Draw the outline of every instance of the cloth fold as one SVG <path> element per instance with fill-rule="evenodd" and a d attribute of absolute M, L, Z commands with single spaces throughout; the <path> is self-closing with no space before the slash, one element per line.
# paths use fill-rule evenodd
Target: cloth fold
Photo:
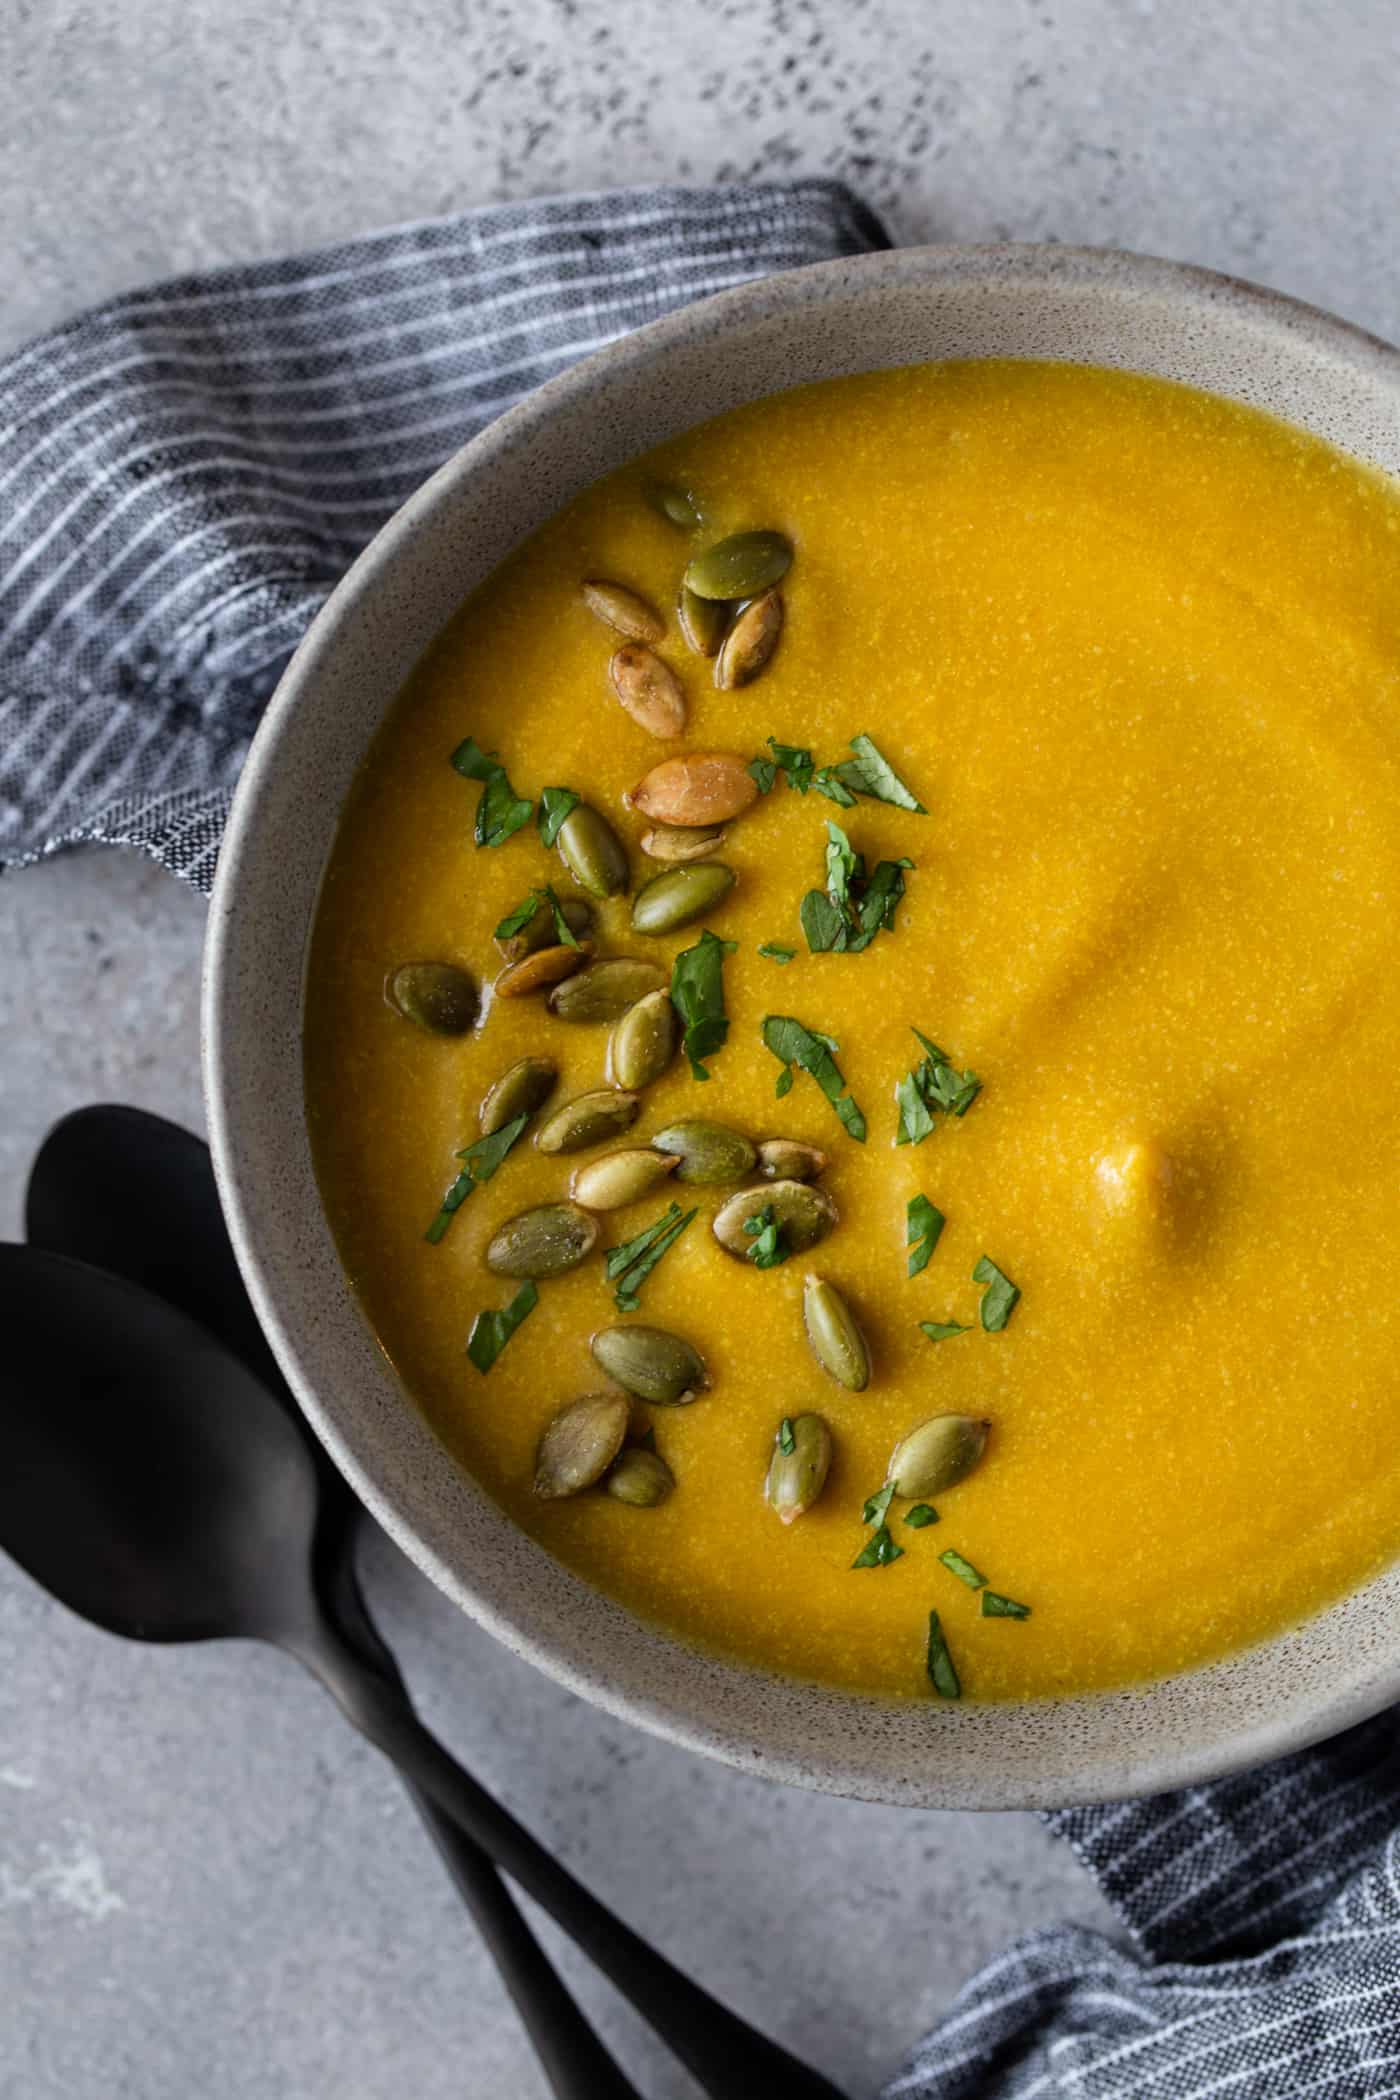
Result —
<path fill-rule="evenodd" d="M 136 845 L 200 888 L 209 888 L 232 788 L 259 716 L 291 652 L 327 593 L 392 510 L 459 445 L 533 387 L 603 344 L 683 304 L 754 277 L 887 244 L 882 225 L 842 185 L 815 180 L 776 185 L 628 190 L 488 207 L 392 230 L 303 256 L 185 278 L 113 300 L 0 362 L 0 866 L 19 864 L 80 840 Z"/>
<path fill-rule="evenodd" d="M 0 362 L 0 867 L 85 840 L 135 845 L 207 889 L 234 781 L 263 705 L 318 604 L 385 518 L 452 450 L 532 387 L 603 343 L 694 298 L 766 273 L 886 244 L 881 224 L 838 184 L 807 181 L 729 188 L 636 190 L 495 207 L 399 229 L 297 258 L 191 277 L 115 300 Z M 1127 1947 L 1071 1926 L 1022 1939 L 977 1976 L 885 2095 L 892 2100 L 1368 2100 L 1400 2095 L 1400 1857 L 1396 1849 L 1398 1723 L 1388 1715 L 1327 1746 L 1247 1775 L 1143 1803 L 1069 1811 L 1046 1819 L 1096 1877 L 1125 1922 Z"/>

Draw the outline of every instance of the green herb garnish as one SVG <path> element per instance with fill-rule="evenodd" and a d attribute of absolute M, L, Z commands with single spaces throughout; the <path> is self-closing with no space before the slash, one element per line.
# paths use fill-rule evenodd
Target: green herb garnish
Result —
<path fill-rule="evenodd" d="M 529 820 L 533 806 L 530 800 L 517 796 L 499 759 L 482 751 L 470 735 L 452 752 L 451 765 L 464 777 L 482 783 L 483 791 L 478 801 L 475 824 L 475 839 L 478 846 L 496 846 L 502 844 Z"/>
<path fill-rule="evenodd" d="M 765 1045 L 783 1067 L 774 1090 L 779 1099 L 792 1088 L 794 1064 L 812 1076 L 835 1110 L 840 1121 L 854 1140 L 864 1142 L 868 1131 L 865 1116 L 849 1092 L 833 1054 L 839 1045 L 831 1038 L 811 1030 L 793 1017 L 768 1015 L 760 1028 Z"/>
<path fill-rule="evenodd" d="M 1031 1607 L 988 1589 L 983 1588 L 981 1595 L 981 1616 L 986 1617 L 996 1617 L 1014 1619 L 1025 1619 L 1031 1616 Z"/>
<path fill-rule="evenodd" d="M 791 1455 L 795 1451 L 796 1444 L 794 1428 L 791 1418 L 784 1417 L 781 1423 L 778 1436 L 778 1444 L 780 1452 L 785 1456 Z"/>
<path fill-rule="evenodd" d="M 930 1611 L 926 1667 L 933 1689 L 941 1697 L 954 1700 L 961 1698 L 961 1685 L 944 1636 L 937 1611 Z"/>
<path fill-rule="evenodd" d="M 713 1054 L 725 1044 L 729 1028 L 724 999 L 723 964 L 725 957 L 735 952 L 737 943 L 721 939 L 706 929 L 696 945 L 677 954 L 673 967 L 670 997 L 685 1027 L 683 1043 L 695 1079 L 705 1081 L 711 1076 L 701 1060 Z"/>
<path fill-rule="evenodd" d="M 939 1521 L 937 1511 L 929 1504 L 921 1502 L 915 1504 L 906 1512 L 903 1520 L 906 1525 L 916 1529 L 924 1528 Z"/>
<path fill-rule="evenodd" d="M 759 946 L 757 951 L 759 955 L 774 961 L 780 965 L 785 965 L 795 958 L 797 950 L 777 943 L 764 943 Z"/>
<path fill-rule="evenodd" d="M 922 1321 L 918 1323 L 921 1330 L 931 1342 L 940 1342 L 971 1331 L 969 1327 L 953 1322 Z"/>
<path fill-rule="evenodd" d="M 853 1569 L 890 1566 L 904 1554 L 904 1549 L 895 1542 L 887 1524 L 882 1522 L 851 1565 Z"/>
<path fill-rule="evenodd" d="M 985 1332 L 994 1333 L 1005 1329 L 1022 1292 L 985 1253 L 979 1259 L 972 1273 L 973 1280 L 985 1286 L 980 1305 L 980 1321 Z"/>
<path fill-rule="evenodd" d="M 841 807 L 848 808 L 855 806 L 856 798 L 841 777 L 841 768 L 827 766 L 818 769 L 812 777 L 811 785 L 815 791 Z"/>
<path fill-rule="evenodd" d="M 748 1257 L 756 1268 L 765 1269 L 779 1265 L 787 1259 L 791 1250 L 783 1243 L 783 1226 L 775 1218 L 773 1206 L 767 1203 L 761 1210 L 745 1220 L 743 1226 L 744 1233 L 753 1238 L 753 1244 L 747 1251 Z"/>
<path fill-rule="evenodd" d="M 581 801 L 581 797 L 569 787 L 555 786 L 542 789 L 536 814 L 537 827 L 543 844 L 548 848 L 554 847 L 563 824 Z"/>
<path fill-rule="evenodd" d="M 892 1484 L 887 1484 L 875 1494 L 868 1498 L 863 1507 L 862 1520 L 867 1525 L 881 1524 L 885 1519 L 894 1496 L 894 1488 Z"/>
<path fill-rule="evenodd" d="M 963 1556 L 954 1549 L 946 1549 L 939 1557 L 941 1563 L 970 1588 L 974 1590 L 979 1590 L 985 1587 L 987 1579 Z"/>
<path fill-rule="evenodd" d="M 485 1310 L 475 1315 L 465 1352 L 481 1374 L 488 1372 L 507 1343 L 538 1302 L 538 1292 L 534 1282 L 526 1281 L 520 1288 L 507 1307 L 499 1310 Z"/>
<path fill-rule="evenodd" d="M 809 891 L 802 900 L 799 916 L 811 952 L 863 952 L 881 930 L 893 930 L 896 909 L 904 893 L 904 870 L 914 867 L 910 860 L 882 861 L 867 880 L 863 856 L 854 850 L 842 826 L 827 820 L 826 891 Z"/>
<path fill-rule="evenodd" d="M 813 782 L 814 758 L 809 749 L 784 745 L 770 736 L 767 740 L 772 759 L 757 757 L 750 764 L 747 770 L 758 786 L 761 793 L 769 793 L 775 784 L 778 773 L 782 772 L 787 784 L 804 796 Z"/>
<path fill-rule="evenodd" d="M 901 1114 L 895 1144 L 920 1143 L 933 1132 L 937 1113 L 963 1117 L 981 1090 L 981 1082 L 973 1071 L 957 1072 L 946 1052 L 915 1028 L 913 1032 L 926 1053 L 920 1063 L 896 1085 L 895 1096 Z"/>
<path fill-rule="evenodd" d="M 556 944 L 576 947 L 580 945 L 568 922 L 552 885 L 535 890 L 496 926 L 493 936 L 498 940 L 506 940 L 523 930 L 532 921 L 541 905 L 545 906 L 551 914 Z"/>
<path fill-rule="evenodd" d="M 919 1194 L 909 1200 L 907 1207 L 907 1245 L 910 1250 L 907 1265 L 907 1277 L 912 1278 L 924 1270 L 936 1248 L 946 1222 L 944 1215 L 924 1194 Z"/>
<path fill-rule="evenodd" d="M 632 1239 L 608 1251 L 605 1262 L 607 1280 L 616 1282 L 615 1303 L 619 1311 L 630 1312 L 638 1310 L 640 1286 L 696 1216 L 697 1208 L 682 1214 L 679 1205 L 673 1202 L 662 1216 Z"/>
<path fill-rule="evenodd" d="M 490 1179 L 525 1129 L 530 1117 L 527 1111 L 491 1134 L 478 1140 L 454 1155 L 463 1163 L 463 1168 L 444 1196 L 440 1209 L 424 1236 L 430 1243 L 437 1244 L 445 1234 L 456 1212 L 474 1189 Z"/>
<path fill-rule="evenodd" d="M 862 733 L 849 740 L 856 759 L 843 762 L 834 771 L 843 785 L 858 794 L 887 803 L 913 813 L 926 814 L 926 809 L 894 771 L 867 734 Z"/>

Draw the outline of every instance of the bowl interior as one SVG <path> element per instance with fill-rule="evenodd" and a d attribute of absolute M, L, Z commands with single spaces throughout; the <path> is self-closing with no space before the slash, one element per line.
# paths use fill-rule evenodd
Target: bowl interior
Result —
<path fill-rule="evenodd" d="M 1356 330 L 1254 288 L 1172 265 L 1094 252 L 1011 248 L 902 251 L 818 266 L 729 293 L 653 325 L 543 388 L 450 461 L 387 526 L 328 602 L 281 684 L 247 764 L 219 865 L 206 962 L 206 1088 L 217 1172 L 239 1257 L 275 1350 L 312 1420 L 366 1503 L 419 1566 L 502 1639 L 599 1704 L 697 1748 L 784 1780 L 891 1801 L 940 1806 L 1056 1805 L 1159 1790 L 1290 1749 L 1364 1717 L 1400 1691 L 1400 1568 L 1267 1645 L 1174 1679 L 1105 1696 L 1010 1706 L 891 1705 L 769 1676 L 692 1650 L 629 1616 L 528 1541 L 449 1458 L 397 1383 L 350 1293 L 319 1201 L 304 1127 L 301 1046 L 303 974 L 309 930 L 340 807 L 364 750 L 412 664 L 466 594 L 527 534 L 593 479 L 700 420 L 782 387 L 883 366 L 954 357 L 1050 358 L 1124 367 L 1179 380 L 1271 410 L 1389 472 L 1400 472 L 1400 355 Z"/>

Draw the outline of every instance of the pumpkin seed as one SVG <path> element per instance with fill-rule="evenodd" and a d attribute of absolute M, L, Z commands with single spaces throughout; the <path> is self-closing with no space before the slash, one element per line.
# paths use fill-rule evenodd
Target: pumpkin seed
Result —
<path fill-rule="evenodd" d="M 556 841 L 557 849 L 570 875 L 580 888 L 597 897 L 607 897 L 627 890 L 629 874 L 626 852 L 611 826 L 603 816 L 589 805 L 581 802 L 571 812 L 559 829 Z"/>
<path fill-rule="evenodd" d="M 663 740 L 679 738 L 684 732 L 686 719 L 685 693 L 678 676 L 664 660 L 642 642 L 631 642 L 616 651 L 609 662 L 609 676 L 614 690 L 625 711 L 646 733 Z"/>
<path fill-rule="evenodd" d="M 522 1114 L 532 1114 L 542 1106 L 557 1081 L 558 1069 L 553 1061 L 545 1058 L 527 1057 L 514 1064 L 493 1083 L 480 1104 L 479 1124 L 482 1135 L 489 1136 Z"/>
<path fill-rule="evenodd" d="M 732 600 L 753 598 L 781 580 L 792 562 L 793 550 L 785 536 L 772 530 L 751 530 L 727 536 L 691 560 L 684 574 L 684 585 L 704 599 Z"/>
<path fill-rule="evenodd" d="M 636 1445 L 623 1450 L 602 1484 L 608 1494 L 628 1505 L 636 1507 L 653 1507 L 665 1500 L 675 1486 L 674 1474 L 664 1460 L 654 1451 Z"/>
<path fill-rule="evenodd" d="M 614 1086 L 635 1090 L 648 1086 L 666 1070 L 677 1052 L 681 1028 L 667 988 L 663 986 L 639 998 L 617 1022 L 608 1045 L 607 1076 Z"/>
<path fill-rule="evenodd" d="M 652 859 L 671 864 L 686 864 L 705 859 L 719 848 L 728 835 L 725 826 L 716 825 L 695 829 L 666 826 L 655 827 L 644 834 L 640 842 L 642 852 Z"/>
<path fill-rule="evenodd" d="M 616 1393 L 594 1393 L 567 1404 L 556 1413 L 544 1431 L 537 1451 L 534 1491 L 541 1499 L 559 1499 L 577 1494 L 598 1482 L 612 1465 L 621 1450 L 628 1426 L 629 1412 L 626 1398 Z"/>
<path fill-rule="evenodd" d="M 551 1011 L 562 1020 L 583 1023 L 604 1023 L 617 1021 L 638 1000 L 667 983 L 665 974 L 653 963 L 630 957 L 613 957 L 591 963 L 555 987 L 548 1000 Z"/>
<path fill-rule="evenodd" d="M 630 640 L 648 643 L 658 642 L 664 635 L 664 622 L 658 613 L 641 595 L 627 587 L 608 579 L 591 578 L 582 581 L 581 594 L 587 607 L 602 622 Z"/>
<path fill-rule="evenodd" d="M 697 529 L 704 520 L 695 499 L 687 489 L 674 482 L 658 480 L 650 482 L 645 489 L 646 501 L 666 520 L 679 528 L 690 530 Z"/>
<path fill-rule="evenodd" d="M 689 1341 L 659 1328 L 629 1324 L 605 1328 L 593 1336 L 589 1347 L 600 1369 L 631 1395 L 654 1404 L 683 1405 L 695 1400 L 710 1385 L 704 1359 Z"/>
<path fill-rule="evenodd" d="M 708 913 L 733 886 L 736 878 L 732 869 L 722 863 L 707 860 L 698 864 L 670 868 L 651 877 L 639 890 L 633 902 L 631 922 L 633 931 L 654 936 L 678 930 Z"/>
<path fill-rule="evenodd" d="M 644 816 L 666 826 L 705 827 L 726 822 L 751 806 L 759 791 L 749 772 L 746 761 L 738 754 L 712 751 L 692 753 L 664 761 L 652 768 L 632 792 L 630 802 Z"/>
<path fill-rule="evenodd" d="M 560 945 L 537 949 L 508 966 L 494 981 L 493 990 L 499 999 L 525 996 L 552 986 L 580 969 L 592 954 L 592 942 L 586 942 L 573 946 Z"/>
<path fill-rule="evenodd" d="M 599 1229 L 595 1218 L 572 1203 L 562 1202 L 532 1208 L 505 1221 L 494 1234 L 485 1251 L 486 1266 L 495 1274 L 521 1278 L 540 1279 L 561 1275 L 584 1260 L 596 1244 Z"/>
<path fill-rule="evenodd" d="M 985 1451 L 990 1423 L 954 1413 L 931 1417 L 903 1438 L 892 1453 L 886 1481 L 900 1497 L 918 1498 L 934 1496 L 950 1488 L 973 1471 Z"/>
<path fill-rule="evenodd" d="M 527 954 L 558 943 L 553 914 L 548 899 L 540 898 L 531 917 L 516 933 L 495 942 L 506 963 L 516 962 Z M 594 915 L 590 904 L 584 898 L 566 898 L 559 903 L 562 916 L 575 938 L 581 942 L 591 933 Z"/>
<path fill-rule="evenodd" d="M 480 1002 L 473 979 L 459 967 L 441 962 L 414 962 L 401 965 L 390 974 L 385 986 L 387 1001 L 399 1014 L 435 1034 L 458 1035 L 470 1029 L 476 1018 Z"/>
<path fill-rule="evenodd" d="M 744 1231 L 745 1223 L 769 1205 L 788 1253 L 801 1252 L 821 1241 L 837 1223 L 838 1214 L 835 1205 L 824 1190 L 804 1183 L 780 1180 L 736 1193 L 723 1204 L 713 1220 L 713 1233 L 725 1250 L 740 1259 L 746 1259 L 754 1239 Z"/>
<path fill-rule="evenodd" d="M 726 601 L 703 598 L 682 584 L 677 604 L 677 619 L 683 638 L 695 653 L 706 658 L 714 657 L 718 652 L 730 625 L 733 609 Z"/>
<path fill-rule="evenodd" d="M 767 1180 L 786 1179 L 803 1182 L 816 1181 L 827 1166 L 827 1154 L 818 1147 L 796 1140 L 779 1138 L 761 1141 L 757 1149 L 757 1165 L 759 1173 Z"/>
<path fill-rule="evenodd" d="M 776 1435 L 765 1486 L 765 1498 L 784 1523 L 788 1525 L 815 1504 L 825 1487 L 833 1454 L 833 1439 L 824 1418 L 811 1412 L 786 1419 Z"/>
<path fill-rule="evenodd" d="M 680 1159 L 674 1178 L 683 1183 L 717 1186 L 741 1182 L 754 1170 L 755 1148 L 744 1134 L 726 1125 L 705 1119 L 688 1119 L 671 1124 L 652 1139 L 657 1148 Z"/>
<path fill-rule="evenodd" d="M 636 1120 L 640 1107 L 639 1097 L 634 1093 L 605 1087 L 577 1096 L 557 1109 L 541 1126 L 535 1138 L 536 1149 L 546 1154 L 570 1153 L 593 1146 L 620 1135 Z"/>
<path fill-rule="evenodd" d="M 744 687 L 760 675 L 776 650 L 782 631 L 784 611 L 781 593 L 772 588 L 755 599 L 739 613 L 716 659 L 713 684 L 719 689 L 730 690 Z"/>
<path fill-rule="evenodd" d="M 804 1279 L 803 1318 L 807 1338 L 818 1363 L 838 1383 L 850 1391 L 861 1392 L 869 1383 L 871 1366 L 868 1345 L 845 1298 L 833 1284 L 813 1273 Z"/>
<path fill-rule="evenodd" d="M 617 1150 L 578 1168 L 573 1175 L 570 1191 L 573 1200 L 592 1211 L 612 1211 L 638 1201 L 670 1173 L 676 1164 L 675 1157 L 643 1147 Z"/>

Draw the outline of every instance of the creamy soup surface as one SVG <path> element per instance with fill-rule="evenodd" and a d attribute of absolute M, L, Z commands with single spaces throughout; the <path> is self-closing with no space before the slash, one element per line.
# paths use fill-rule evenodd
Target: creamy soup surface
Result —
<path fill-rule="evenodd" d="M 448 1449 L 549 1552 L 648 1620 L 749 1663 L 883 1695 L 928 1697 L 927 1620 L 935 1609 L 966 1698 L 1011 1699 L 1084 1691 L 1174 1672 L 1278 1631 L 1374 1573 L 1400 1549 L 1400 973 L 1400 494 L 1308 435 L 1165 382 L 1069 366 L 984 362 L 904 369 L 797 390 L 716 419 L 584 492 L 468 599 L 393 706 L 345 810 L 310 950 L 306 1101 L 324 1200 L 348 1273 L 385 1351 Z M 601 1220 L 600 1251 L 552 1281 L 485 1375 L 464 1354 L 472 1319 L 519 1288 L 482 1264 L 503 1219 L 561 1196 L 590 1154 L 543 1156 L 525 1136 L 434 1245 L 425 1238 L 490 1083 L 518 1057 L 548 1053 L 560 1066 L 551 1106 L 603 1083 L 607 1028 L 557 1022 L 540 997 L 491 1000 L 495 926 L 538 884 L 579 895 L 532 822 L 497 848 L 473 844 L 478 787 L 448 763 L 465 736 L 499 755 L 519 796 L 567 784 L 606 814 L 629 849 L 633 890 L 655 872 L 624 794 L 660 759 L 694 748 L 766 756 L 769 736 L 834 765 L 867 733 L 928 812 L 800 794 L 782 777 L 733 823 L 718 856 L 738 880 L 701 922 L 656 939 L 631 931 L 627 896 L 596 906 L 597 951 L 671 962 L 708 928 L 738 945 L 722 970 L 730 1032 L 701 1084 L 681 1056 L 646 1092 L 630 1146 L 683 1115 L 820 1146 L 840 1223 L 818 1248 L 762 1270 L 721 1250 L 709 1222 L 730 1191 L 669 1184 Z M 629 1507 L 600 1489 L 545 1502 L 531 1491 L 538 1440 L 561 1403 L 604 1387 L 588 1337 L 620 1320 L 601 1258 L 676 1201 L 700 1214 L 643 1285 L 635 1320 L 686 1335 L 705 1354 L 712 1388 L 693 1404 L 640 1410 L 677 1485 L 658 1507 Z M 712 540 L 750 526 L 790 538 L 783 638 L 761 677 L 725 692 L 678 634 L 673 609 L 684 564 Z M 992 1424 L 984 1457 L 917 1529 L 891 1504 L 892 1562 L 854 1570 L 894 1445 L 924 1418 L 953 1411 Z M 581 578 L 618 579 L 665 614 L 661 653 L 686 688 L 685 737 L 658 744 L 617 703 L 606 670 L 618 641 L 580 599 Z M 829 819 L 867 860 L 910 859 L 894 924 L 860 953 L 809 953 L 798 904 L 824 883 Z M 414 957 L 460 964 L 487 994 L 471 1033 L 435 1037 L 386 1003 L 386 975 Z M 806 1072 L 780 1100 L 761 1023 L 786 1014 L 830 1036 L 869 1133 L 855 1144 Z M 829 1423 L 835 1456 L 818 1502 L 784 1526 L 762 1495 L 779 1422 L 813 1411 Z M 828 1277 L 858 1314 L 874 1363 L 866 1390 L 845 1391 L 813 1360 L 800 1313 L 806 1273 Z M 917 1027 L 982 1081 L 971 1108 L 898 1147 L 895 1085 L 921 1058 Z M 923 1273 L 906 1275 L 908 1204 L 923 1194 L 947 1219 Z M 1001 1332 L 981 1327 L 984 1254 L 1022 1293 Z M 704 526 L 680 530 L 645 499 L 658 475 L 694 493 Z M 1031 1616 L 995 1619 L 941 1555 L 951 1549 Z M 920 1321 L 968 1328 L 934 1343 Z"/>

